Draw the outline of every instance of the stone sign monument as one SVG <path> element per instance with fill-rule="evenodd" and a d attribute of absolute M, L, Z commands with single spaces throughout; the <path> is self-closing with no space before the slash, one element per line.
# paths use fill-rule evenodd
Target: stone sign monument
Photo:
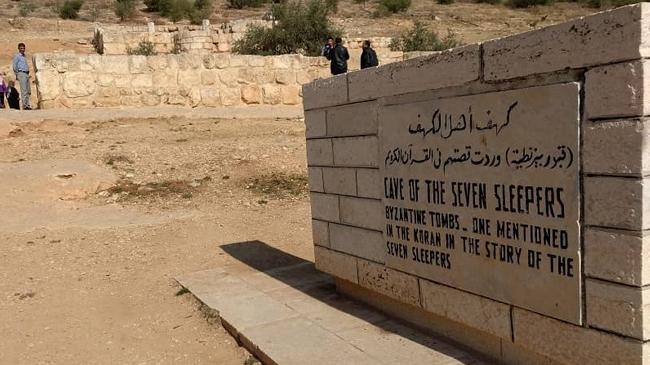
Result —
<path fill-rule="evenodd" d="M 387 252 L 386 266 L 574 323 L 580 323 L 580 260 L 579 217 L 580 208 L 579 143 L 579 83 L 563 84 L 448 98 L 382 107 L 379 114 L 380 174 L 383 184 L 382 210 L 385 214 L 384 238 Z"/>
<path fill-rule="evenodd" d="M 336 277 L 337 290 L 476 350 L 497 362 L 511 364 L 650 364 L 650 316 L 644 311 L 650 304 L 649 204 L 650 136 L 646 115 L 650 114 L 650 62 L 650 5 L 641 3 L 518 35 L 316 81 L 303 86 L 310 190 L 316 267 Z"/>

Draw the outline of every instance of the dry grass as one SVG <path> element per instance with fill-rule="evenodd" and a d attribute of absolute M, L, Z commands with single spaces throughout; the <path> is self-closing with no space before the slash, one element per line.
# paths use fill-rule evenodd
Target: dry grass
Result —
<path fill-rule="evenodd" d="M 126 180 L 122 180 L 113 186 L 105 191 L 112 195 L 119 195 L 125 198 L 134 198 L 154 196 L 161 197 L 177 196 L 182 198 L 189 199 L 199 186 L 196 181 L 178 180 L 168 180 L 160 182 L 152 182 L 141 184 Z M 209 179 L 207 176 L 204 180 Z"/>
<path fill-rule="evenodd" d="M 308 190 L 308 182 L 305 174 L 288 174 L 283 172 L 267 174 L 249 180 L 246 188 L 251 190 L 256 193 L 263 195 L 270 198 L 282 199 L 283 198 L 300 196 L 306 194 Z"/>

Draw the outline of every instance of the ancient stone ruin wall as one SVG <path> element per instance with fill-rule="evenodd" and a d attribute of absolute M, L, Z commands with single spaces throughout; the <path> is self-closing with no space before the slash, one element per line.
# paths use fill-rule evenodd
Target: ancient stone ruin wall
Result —
<path fill-rule="evenodd" d="M 34 59 L 40 108 L 61 108 L 170 105 L 196 107 L 232 106 L 253 104 L 292 105 L 301 103 L 301 85 L 317 78 L 329 76 L 329 66 L 323 58 L 313 58 L 291 55 L 269 57 L 222 54 L 190 54 L 147 56 L 51 54 L 37 54 Z"/>
<path fill-rule="evenodd" d="M 337 277 L 337 289 L 477 350 L 499 362 L 511 364 L 649 364 L 650 314 L 645 312 L 650 304 L 650 258 L 647 231 L 650 227 L 648 167 L 650 159 L 650 137 L 646 116 L 650 112 L 649 77 L 650 35 L 650 5 L 642 3 L 526 33 L 310 83 L 303 88 L 316 267 Z M 533 227 L 526 237 L 523 227 Z"/>

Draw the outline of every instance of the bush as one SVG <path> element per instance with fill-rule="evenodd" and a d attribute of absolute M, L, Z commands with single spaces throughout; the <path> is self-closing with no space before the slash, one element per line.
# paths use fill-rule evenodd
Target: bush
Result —
<path fill-rule="evenodd" d="M 28 16 L 35 10 L 36 6 L 31 2 L 27 1 L 24 1 L 20 3 L 19 8 L 19 15 L 23 17 L 27 17 Z"/>
<path fill-rule="evenodd" d="M 501 4 L 502 2 L 502 0 L 476 0 L 476 3 L 485 3 L 494 5 Z"/>
<path fill-rule="evenodd" d="M 238 9 L 249 8 L 255 8 L 263 6 L 264 0 L 227 0 L 228 7 L 231 8 Z"/>
<path fill-rule="evenodd" d="M 410 7 L 411 3 L 411 0 L 379 0 L 379 5 L 380 9 L 382 7 L 386 9 L 390 12 L 392 13 L 396 13 L 401 12 L 406 10 Z"/>
<path fill-rule="evenodd" d="M 509 4 L 511 7 L 518 8 L 525 8 L 538 5 L 547 5 L 552 1 L 550 0 L 510 0 Z"/>
<path fill-rule="evenodd" d="M 398 37 L 392 39 L 389 48 L 394 51 L 401 51 L 405 52 L 418 51 L 440 51 L 455 47 L 461 44 L 451 32 L 445 38 L 441 39 L 438 34 L 427 29 L 423 23 L 415 21 L 413 29 L 409 30 Z"/>
<path fill-rule="evenodd" d="M 438 5 L 439 4 L 446 5 L 454 3 L 454 0 L 437 0 Z"/>
<path fill-rule="evenodd" d="M 333 12 L 336 13 L 338 12 L 338 6 L 339 0 L 325 0 L 325 3 L 328 10 Z"/>
<path fill-rule="evenodd" d="M 192 24 L 201 24 L 203 19 L 208 19 L 211 17 L 213 9 L 212 0 L 197 0 L 193 2 L 190 0 L 145 0 L 144 2 L 148 11 L 155 11 L 160 12 L 160 15 L 166 17 L 175 22 L 186 18 L 190 20 Z"/>
<path fill-rule="evenodd" d="M 83 4 L 83 0 L 66 0 L 59 10 L 59 14 L 60 18 L 65 19 L 76 19 L 79 17 L 78 13 L 81 8 Z"/>
<path fill-rule="evenodd" d="M 134 49 L 128 48 L 127 49 L 127 54 L 132 55 L 140 55 L 149 56 L 156 55 L 154 42 L 146 41 L 142 40 L 144 41 L 139 42 L 138 47 Z"/>
<path fill-rule="evenodd" d="M 320 50 L 328 36 L 337 37 L 341 35 L 340 31 L 332 26 L 328 18 L 328 8 L 323 0 L 310 0 L 306 4 L 298 0 L 290 0 L 283 4 L 275 5 L 272 9 L 272 16 L 276 23 L 271 29 L 255 25 L 249 26 L 242 38 L 234 43 L 233 52 L 243 54 L 272 55 L 300 53 L 312 56 L 320 55 Z"/>
<path fill-rule="evenodd" d="M 116 0 L 115 5 L 115 14 L 119 17 L 121 21 L 123 21 L 132 17 L 135 11 L 135 0 Z"/>

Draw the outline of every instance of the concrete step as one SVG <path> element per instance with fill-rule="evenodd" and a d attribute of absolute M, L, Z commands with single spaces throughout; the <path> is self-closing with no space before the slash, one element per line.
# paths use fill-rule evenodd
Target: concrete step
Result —
<path fill-rule="evenodd" d="M 365 305 L 345 297 L 337 293 L 332 278 L 316 270 L 311 262 L 307 261 L 260 271 L 242 264 L 230 264 L 222 268 L 197 272 L 179 277 L 177 281 L 206 305 L 218 312 L 223 326 L 244 346 L 265 364 L 311 364 L 421 364 L 432 365 L 465 364 L 488 364 L 481 359 L 442 340 L 404 325 Z"/>

